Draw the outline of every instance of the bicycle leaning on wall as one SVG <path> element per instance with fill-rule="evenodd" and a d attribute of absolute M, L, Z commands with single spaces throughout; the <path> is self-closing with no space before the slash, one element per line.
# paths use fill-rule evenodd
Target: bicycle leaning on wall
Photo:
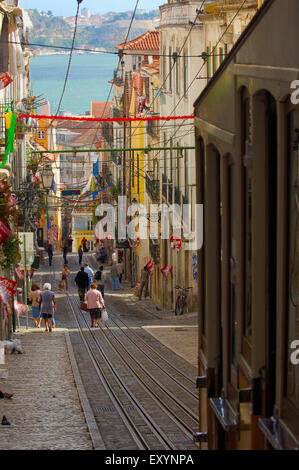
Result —
<path fill-rule="evenodd" d="M 175 288 L 175 289 L 179 290 L 179 293 L 176 300 L 175 309 L 175 315 L 181 315 L 184 313 L 184 309 L 187 308 L 187 295 L 189 290 L 193 288 L 191 287 L 182 287 L 177 285 Z"/>

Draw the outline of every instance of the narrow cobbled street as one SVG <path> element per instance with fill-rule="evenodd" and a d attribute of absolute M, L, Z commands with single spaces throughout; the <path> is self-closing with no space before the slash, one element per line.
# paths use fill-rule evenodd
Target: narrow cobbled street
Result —
<path fill-rule="evenodd" d="M 193 434 L 197 429 L 197 398 L 195 386 L 197 346 L 196 313 L 188 313 L 177 318 L 172 311 L 158 309 L 152 300 L 138 301 L 128 283 L 121 283 L 121 291 L 112 291 L 109 281 L 110 266 L 105 266 L 106 275 L 105 300 L 109 317 L 108 323 L 97 329 L 90 330 L 89 314 L 80 310 L 79 300 L 74 279 L 79 267 L 77 256 L 69 254 L 68 259 L 71 274 L 68 294 L 58 291 L 59 277 L 63 262 L 61 254 L 55 254 L 51 269 L 47 264 L 43 265 L 36 275 L 36 281 L 41 283 L 50 282 L 57 298 L 56 328 L 51 333 L 45 331 L 42 323 L 40 329 L 34 328 L 32 319 L 22 318 L 14 336 L 21 340 L 25 353 L 21 355 L 6 355 L 7 380 L 1 384 L 4 391 L 15 394 L 11 399 L 0 400 L 1 413 L 9 420 L 11 426 L 2 426 L 0 437 L 0 449 L 67 449 L 136 450 L 140 449 L 157 450 L 196 450 L 197 446 L 193 442 Z M 92 254 L 85 258 L 93 269 L 99 266 Z"/>

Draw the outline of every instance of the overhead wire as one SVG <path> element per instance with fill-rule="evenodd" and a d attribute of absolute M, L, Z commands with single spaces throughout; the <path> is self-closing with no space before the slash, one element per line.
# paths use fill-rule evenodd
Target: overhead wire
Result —
<path fill-rule="evenodd" d="M 213 48 L 213 52 L 214 52 L 216 48 L 221 41 L 224 36 L 235 19 L 248 0 L 244 0 L 242 4 L 239 7 L 237 11 L 230 21 L 227 25 L 225 30 L 224 31 L 218 39 L 216 44 Z M 206 60 L 204 62 L 200 68 L 196 73 L 186 89 L 186 93 L 187 93 L 195 81 L 198 75 L 206 64 Z M 184 96 L 182 96 L 178 101 L 173 109 L 170 114 L 171 115 L 173 114 L 182 100 Z M 174 133 L 167 142 L 170 142 L 173 137 L 175 137 L 176 133 Z M 176 127 L 179 131 L 180 125 Z M 161 129 L 162 130 L 163 129 L 163 125 L 162 124 Z M 160 152 L 161 151 L 158 151 L 158 156 Z"/>

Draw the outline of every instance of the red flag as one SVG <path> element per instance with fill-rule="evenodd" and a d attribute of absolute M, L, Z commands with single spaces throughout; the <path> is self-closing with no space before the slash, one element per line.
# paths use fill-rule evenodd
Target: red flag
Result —
<path fill-rule="evenodd" d="M 40 183 L 42 182 L 36 175 L 32 174 L 31 178 L 32 182 L 36 183 Z"/>
<path fill-rule="evenodd" d="M 21 317 L 22 316 L 29 310 L 29 308 L 28 306 L 18 302 L 19 301 L 14 300 L 14 309 L 17 315 Z"/>
<path fill-rule="evenodd" d="M 9 280 L 5 278 L 0 277 L 0 297 L 4 304 L 7 304 L 13 296 L 17 290 L 17 284 L 15 281 Z"/>
<path fill-rule="evenodd" d="M 0 244 L 2 244 L 7 238 L 11 236 L 11 232 L 7 226 L 1 221 L 0 222 Z"/>
<path fill-rule="evenodd" d="M 5 73 L 1 72 L 3 73 L 0 73 L 0 90 L 4 89 L 5 88 L 13 81 L 7 72 Z"/>
<path fill-rule="evenodd" d="M 154 271 L 154 266 L 155 264 L 153 260 L 151 259 L 146 265 L 146 267 L 145 265 L 147 271 L 148 271 L 150 275 L 152 275 Z"/>
<path fill-rule="evenodd" d="M 160 270 L 162 274 L 165 278 L 167 278 L 170 272 L 170 269 L 168 265 L 165 266 Z"/>
<path fill-rule="evenodd" d="M 24 271 L 25 270 L 21 270 L 18 264 L 16 267 L 15 265 L 15 271 L 17 276 L 20 281 L 24 281 L 25 276 Z"/>
<path fill-rule="evenodd" d="M 171 236 L 170 240 L 171 248 L 175 250 L 176 248 L 177 250 L 181 249 L 181 239 L 177 237 L 173 236 Z"/>

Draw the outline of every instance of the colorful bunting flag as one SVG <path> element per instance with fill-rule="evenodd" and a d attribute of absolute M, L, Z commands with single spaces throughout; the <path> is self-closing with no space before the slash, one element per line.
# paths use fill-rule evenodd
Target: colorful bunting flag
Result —
<path fill-rule="evenodd" d="M 9 280 L 5 278 L 0 277 L 0 298 L 4 304 L 7 304 L 11 299 L 17 290 L 17 284 L 15 281 Z"/>
<path fill-rule="evenodd" d="M 19 317 L 21 317 L 28 312 L 29 308 L 27 305 L 20 303 L 16 300 L 14 300 L 14 309 L 16 313 Z"/>
<path fill-rule="evenodd" d="M 2 244 L 7 238 L 11 236 L 11 232 L 7 226 L 1 221 L 0 222 L 0 244 Z"/>

